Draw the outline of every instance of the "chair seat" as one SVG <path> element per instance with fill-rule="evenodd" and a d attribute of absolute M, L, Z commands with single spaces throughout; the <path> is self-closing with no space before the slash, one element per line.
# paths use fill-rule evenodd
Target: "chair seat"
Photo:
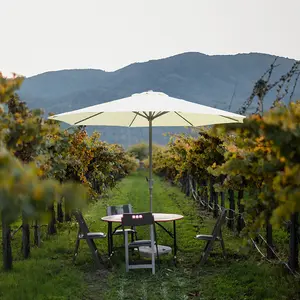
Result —
<path fill-rule="evenodd" d="M 135 233 L 136 231 L 135 230 L 130 228 L 127 228 L 123 231 L 123 229 L 118 229 L 112 233 L 114 234 L 112 235 L 118 235 L 123 234 L 124 231 L 128 232 L 129 233 Z"/>
<path fill-rule="evenodd" d="M 208 241 L 212 239 L 213 237 L 213 235 L 203 234 L 199 234 L 201 235 L 196 235 L 195 239 L 196 237 L 196 239 Z M 216 240 L 220 240 L 220 238 L 218 237 L 216 237 Z"/>
<path fill-rule="evenodd" d="M 102 238 L 105 238 L 106 236 L 106 234 L 101 232 L 90 232 L 87 234 L 88 238 L 95 239 L 100 238 L 98 239 Z M 85 236 L 83 234 L 79 234 L 79 239 L 85 239 Z"/>
<path fill-rule="evenodd" d="M 136 240 L 138 241 L 134 241 L 128 244 L 128 247 L 132 248 L 144 246 L 148 246 L 151 247 L 151 240 Z M 155 245 L 155 242 L 154 243 Z"/>

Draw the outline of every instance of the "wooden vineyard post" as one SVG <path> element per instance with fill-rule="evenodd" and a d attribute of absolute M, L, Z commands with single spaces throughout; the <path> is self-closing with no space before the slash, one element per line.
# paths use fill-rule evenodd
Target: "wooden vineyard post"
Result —
<path fill-rule="evenodd" d="M 213 213 L 214 218 L 217 218 L 219 214 L 218 201 L 218 194 L 215 190 L 214 188 L 213 191 L 213 198 L 214 200 Z"/>
<path fill-rule="evenodd" d="M 190 175 L 186 175 L 184 180 L 185 186 L 185 192 L 186 196 L 187 196 L 189 197 L 191 193 L 190 192 L 189 176 Z"/>
<path fill-rule="evenodd" d="M 57 203 L 57 221 L 61 223 L 64 221 L 64 215 L 62 206 L 63 204 L 63 198 L 61 198 Z"/>
<path fill-rule="evenodd" d="M 51 204 L 48 209 L 50 213 L 50 220 L 48 224 L 48 234 L 51 235 L 56 234 L 56 229 L 55 225 L 56 221 L 55 216 L 54 204 Z"/>
<path fill-rule="evenodd" d="M 221 191 L 220 193 L 221 201 L 221 207 L 224 208 L 225 208 L 225 192 Z"/>
<path fill-rule="evenodd" d="M 40 226 L 37 220 L 35 220 L 34 224 L 33 228 L 34 226 L 34 245 L 38 247 L 42 246 L 41 245 L 41 239 Z"/>
<path fill-rule="evenodd" d="M 244 220 L 242 216 L 242 215 L 244 212 L 244 206 L 245 205 L 241 204 L 241 200 L 242 200 L 244 196 L 244 192 L 243 190 L 239 190 L 238 193 L 238 204 L 237 202 L 238 208 L 238 213 L 239 213 L 237 221 L 237 230 L 239 234 L 245 226 Z"/>
<path fill-rule="evenodd" d="M 210 176 L 209 187 L 210 192 L 209 193 L 209 197 L 208 210 L 211 211 L 212 211 L 211 207 L 213 206 L 214 198 L 214 190 L 213 185 L 214 183 L 213 178 L 214 177 Z"/>
<path fill-rule="evenodd" d="M 229 198 L 229 207 L 230 209 L 228 215 L 227 227 L 232 230 L 234 230 L 234 216 L 235 206 L 234 191 L 231 189 L 228 190 Z"/>
<path fill-rule="evenodd" d="M 207 210 L 208 208 L 208 191 L 207 180 L 204 181 L 203 194 L 203 199 Z"/>
<path fill-rule="evenodd" d="M 23 256 L 26 260 L 30 255 L 30 226 L 28 222 L 28 220 L 24 212 L 22 215 L 22 248 Z"/>
<path fill-rule="evenodd" d="M 289 245 L 290 249 L 289 258 L 288 264 L 291 269 L 291 270 L 296 271 L 299 269 L 299 258 L 298 260 L 299 252 L 299 222 L 298 217 L 299 219 L 299 213 L 293 213 L 291 217 L 290 236 L 290 241 Z"/>
<path fill-rule="evenodd" d="M 4 212 L 2 212 L 2 238 L 3 258 L 3 267 L 5 271 L 11 270 L 12 268 L 12 257 L 11 238 L 11 230 L 10 226 L 6 223 L 4 215 Z"/>

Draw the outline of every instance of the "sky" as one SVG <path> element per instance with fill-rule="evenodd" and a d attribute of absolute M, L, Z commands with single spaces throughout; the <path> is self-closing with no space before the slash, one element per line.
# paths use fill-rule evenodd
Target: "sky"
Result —
<path fill-rule="evenodd" d="M 8 76 L 13 72 L 27 77 L 44 72 L 65 69 L 75 69 L 89 68 L 113 71 L 132 63 L 162 58 L 185 52 L 199 52 L 211 55 L 257 52 L 268 53 L 300 60 L 300 41 L 299 37 L 300 7 L 300 0 L 155 0 L 0 0 L 0 20 L 1 24 L 0 45 L 0 71 Z"/>

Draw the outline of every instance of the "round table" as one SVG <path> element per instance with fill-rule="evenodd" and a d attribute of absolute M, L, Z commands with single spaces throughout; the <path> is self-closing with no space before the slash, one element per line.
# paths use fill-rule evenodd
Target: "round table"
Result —
<path fill-rule="evenodd" d="M 179 220 L 183 218 L 184 216 L 177 214 L 159 213 L 153 213 L 155 223 L 156 222 L 167 222 Z M 106 216 L 101 218 L 102 221 L 111 222 L 121 223 L 121 221 L 123 214 L 117 214 L 119 215 L 114 215 Z"/>
<path fill-rule="evenodd" d="M 173 257 L 174 255 L 174 262 L 176 262 L 177 247 L 176 228 L 176 221 L 181 219 L 185 216 L 177 214 L 159 213 L 153 213 L 155 223 L 158 225 L 173 238 L 174 242 Z M 121 223 L 122 221 L 123 214 L 116 214 L 118 215 L 114 215 L 106 216 L 101 218 L 102 221 L 108 222 L 108 247 L 109 257 L 112 253 L 112 249 L 113 245 L 111 245 L 112 235 L 112 223 Z M 172 232 L 167 229 L 161 224 L 159 224 L 164 222 L 173 222 L 173 232 Z"/>

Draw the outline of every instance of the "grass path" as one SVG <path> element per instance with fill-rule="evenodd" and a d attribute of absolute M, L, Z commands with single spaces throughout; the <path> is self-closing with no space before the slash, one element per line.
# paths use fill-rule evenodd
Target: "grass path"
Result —
<path fill-rule="evenodd" d="M 73 248 L 75 240 L 76 228 L 64 225 L 57 236 L 45 239 L 41 249 L 34 249 L 31 259 L 27 261 L 16 261 L 14 270 L 10 273 L 6 274 L 0 271 L 0 299 L 73 299 L 101 299 L 113 300 L 138 299 L 152 300 L 159 299 L 218 299 L 222 300 L 237 299 L 300 299 L 299 283 L 290 276 L 283 274 L 282 268 L 265 264 L 254 259 L 254 253 L 240 249 L 242 244 L 241 240 L 232 236 L 230 232 L 224 231 L 225 245 L 229 254 L 229 259 L 224 261 L 217 246 L 212 256 L 204 267 L 199 267 L 199 260 L 203 243 L 194 239 L 195 233 L 210 233 L 214 221 L 204 212 L 199 210 L 193 201 L 185 197 L 177 187 L 171 186 L 155 176 L 153 203 L 153 212 L 178 213 L 184 215 L 184 219 L 177 222 L 178 247 L 178 267 L 173 266 L 171 256 L 162 258 L 162 263 L 153 277 L 150 270 L 133 270 L 128 273 L 125 272 L 123 253 L 122 248 L 113 258 L 113 268 L 108 270 L 95 271 L 88 248 L 85 243 L 81 245 L 77 262 L 75 267 L 71 262 Z M 108 198 L 89 206 L 84 213 L 91 230 L 106 232 L 107 228 L 105 223 L 99 219 L 105 215 L 107 205 L 131 203 L 135 211 L 147 211 L 149 207 L 148 190 L 144 172 L 137 172 L 126 178 L 111 193 Z M 157 228 L 159 243 L 172 246 L 172 239 L 159 228 Z M 107 241 L 96 242 L 101 252 L 106 253 L 107 249 Z M 114 242 L 121 245 L 123 237 L 115 237 Z M 139 238 L 143 238 L 143 233 L 139 231 Z M 172 224 L 165 223 L 171 228 Z"/>

